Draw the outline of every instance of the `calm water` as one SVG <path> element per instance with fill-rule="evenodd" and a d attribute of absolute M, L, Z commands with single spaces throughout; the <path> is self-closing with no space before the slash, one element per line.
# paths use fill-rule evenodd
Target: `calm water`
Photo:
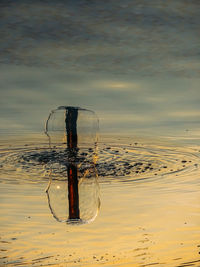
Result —
<path fill-rule="evenodd" d="M 53 1 L 20 1 L 15 2 L 2 0 L 0 4 L 0 23 L 1 27 L 0 58 L 0 191 L 1 205 L 0 266 L 141 266 L 162 266 L 171 267 L 200 265 L 200 216 L 199 175 L 200 127 L 199 30 L 200 25 L 199 12 L 199 1 L 176 0 L 165 3 L 160 0 L 144 1 Z M 44 133 L 44 125 L 50 111 L 61 105 L 81 106 L 95 111 L 100 120 L 100 138 L 98 150 L 97 168 L 101 205 L 98 215 L 92 223 L 78 226 L 69 225 L 57 221 L 50 210 L 46 190 L 51 175 L 48 163 L 40 160 L 42 155 L 48 151 L 48 141 Z M 57 176 L 53 181 L 59 181 L 59 187 L 63 184 L 62 177 Z"/>

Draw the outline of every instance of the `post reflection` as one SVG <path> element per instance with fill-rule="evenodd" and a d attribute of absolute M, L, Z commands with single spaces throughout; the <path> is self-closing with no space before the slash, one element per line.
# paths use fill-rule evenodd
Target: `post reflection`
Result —
<path fill-rule="evenodd" d="M 97 172 L 95 166 L 97 155 L 96 146 L 97 142 L 98 120 L 96 116 L 93 112 L 75 107 L 60 107 L 57 109 L 52 111 L 49 116 L 46 125 L 46 133 L 49 138 L 50 147 L 54 157 L 52 157 L 51 168 L 49 183 L 46 191 L 50 210 L 54 218 L 60 222 L 66 222 L 70 224 L 80 224 L 92 222 L 97 216 L 100 206 L 98 178 Z M 56 154 L 56 161 L 55 159 L 55 152 Z"/>

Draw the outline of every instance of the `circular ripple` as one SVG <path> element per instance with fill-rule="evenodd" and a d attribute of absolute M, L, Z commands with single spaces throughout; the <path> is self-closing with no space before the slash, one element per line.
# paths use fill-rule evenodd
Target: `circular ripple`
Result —
<path fill-rule="evenodd" d="M 98 150 L 98 158 L 96 167 L 99 178 L 99 182 L 122 181 L 135 181 L 149 179 L 153 177 L 161 177 L 168 174 L 178 173 L 190 171 L 194 168 L 198 166 L 199 156 L 192 150 L 174 147 L 168 147 L 157 145 L 147 145 L 135 143 L 134 145 L 130 144 L 112 144 L 112 146 L 108 146 L 105 144 L 100 144 Z M 49 177 L 52 167 L 57 170 L 56 175 L 58 179 L 66 176 L 67 160 L 67 151 L 51 151 L 48 147 L 38 148 L 26 145 L 26 147 L 17 148 L 8 150 L 4 149 L 1 150 L 0 166 L 1 172 L 1 179 L 21 181 L 25 180 L 31 182 L 46 181 Z M 93 149 L 87 149 L 87 151 L 81 152 L 79 154 L 78 161 L 91 162 L 94 155 Z M 79 171 L 84 173 L 84 167 L 80 167 Z"/>
<path fill-rule="evenodd" d="M 192 150 L 188 149 L 169 147 L 154 145 L 142 145 L 137 143 L 133 145 L 116 145 L 109 147 L 105 145 L 99 152 L 98 170 L 99 176 L 105 177 L 104 182 L 109 181 L 115 179 L 122 182 L 129 181 L 134 181 L 148 179 L 154 177 L 162 176 L 170 174 L 175 174 L 184 173 L 190 171 L 198 166 L 199 158 L 198 154 Z"/>

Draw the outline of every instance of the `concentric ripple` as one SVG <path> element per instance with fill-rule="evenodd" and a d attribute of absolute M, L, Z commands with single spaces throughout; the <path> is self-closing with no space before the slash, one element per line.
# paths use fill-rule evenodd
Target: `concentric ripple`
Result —
<path fill-rule="evenodd" d="M 198 167 L 199 159 L 198 152 L 188 148 L 168 146 L 152 144 L 143 144 L 139 143 L 129 144 L 121 144 L 113 143 L 109 146 L 105 144 L 101 143 L 98 148 L 98 159 L 96 165 L 97 172 L 99 177 L 99 182 L 105 182 L 118 181 L 122 182 L 129 181 L 135 181 L 153 178 L 154 177 L 161 177 L 170 173 L 175 174 L 183 172 L 189 172 Z M 47 145 L 36 147 L 32 145 L 25 145 L 24 147 L 12 148 L 13 149 L 2 148 L 0 152 L 0 162 L 1 178 L 4 179 L 13 181 L 13 179 L 19 182 L 25 180 L 31 182 L 47 181 L 51 168 L 58 169 L 56 174 L 58 179 L 66 175 L 67 161 L 67 151 L 61 151 L 50 150 Z M 81 159 L 81 161 L 90 162 L 93 160 L 94 152 L 91 148 L 80 152 L 77 160 Z M 80 167 L 79 172 L 85 171 Z"/>
<path fill-rule="evenodd" d="M 99 176 L 104 176 L 103 181 L 109 181 L 115 179 L 121 182 L 132 181 L 136 181 L 145 179 L 149 179 L 155 177 L 161 177 L 166 175 L 173 174 L 177 175 L 181 173 L 190 172 L 193 170 L 198 168 L 199 157 L 198 153 L 191 149 L 181 148 L 183 147 L 164 146 L 152 144 L 152 145 L 147 144 L 133 143 L 135 144 L 123 145 L 113 145 L 112 147 L 104 145 L 104 146 L 100 151 L 98 166 L 98 170 Z"/>

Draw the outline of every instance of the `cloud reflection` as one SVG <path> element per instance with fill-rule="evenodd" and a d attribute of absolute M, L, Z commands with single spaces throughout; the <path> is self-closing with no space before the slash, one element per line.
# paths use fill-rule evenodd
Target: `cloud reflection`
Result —
<path fill-rule="evenodd" d="M 113 1 L 109 2 L 87 1 L 63 1 L 55 2 L 53 6 L 51 1 L 34 1 L 28 5 L 22 0 L 11 2 L 1 4 L 1 37 L 0 50 L 1 54 L 0 62 L 4 64 L 12 64 L 41 67 L 67 68 L 70 71 L 84 71 L 118 74 L 126 74 L 139 75 L 140 77 L 164 74 L 173 75 L 198 77 L 199 49 L 198 29 L 200 23 L 197 2 L 193 1 L 189 3 L 175 1 L 167 3 L 160 1 L 154 1 L 150 4 L 143 0 L 139 2 L 135 1 Z M 194 57 L 197 62 L 197 66 L 191 66 Z M 180 69 L 180 63 L 184 62 Z"/>
<path fill-rule="evenodd" d="M 198 127 L 199 105 L 200 98 L 199 91 L 199 80 L 197 79 L 161 78 L 156 80 L 147 78 L 143 79 L 126 76 L 115 76 L 68 72 L 49 68 L 47 70 L 42 68 L 8 67 L 1 67 L 2 78 L 0 81 L 0 88 L 1 96 L 0 100 L 1 124 L 1 132 L 11 131 L 13 134 L 17 129 L 41 132 L 43 131 L 43 124 L 47 116 L 47 110 L 60 105 L 67 105 L 82 106 L 96 111 L 99 115 L 101 123 L 101 129 L 103 132 L 108 131 L 129 131 L 139 129 L 153 130 L 153 126 L 166 125 L 170 131 L 174 128 L 174 121 L 176 121 L 176 130 L 191 127 L 191 123 L 187 126 L 188 119 L 194 122 L 192 127 Z M 181 110 L 184 106 L 184 112 Z"/>

